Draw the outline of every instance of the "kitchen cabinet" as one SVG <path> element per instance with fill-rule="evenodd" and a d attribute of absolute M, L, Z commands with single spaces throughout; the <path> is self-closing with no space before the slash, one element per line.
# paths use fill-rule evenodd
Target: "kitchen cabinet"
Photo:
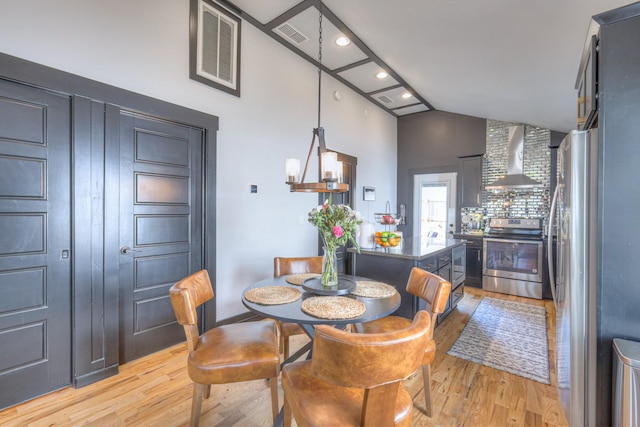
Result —
<path fill-rule="evenodd" d="M 466 251 L 465 278 L 464 282 L 465 286 L 470 286 L 476 288 L 482 288 L 483 244 L 483 236 L 474 236 L 467 234 L 454 234 L 454 238 L 459 239 L 464 239 L 466 244 Z"/>
<path fill-rule="evenodd" d="M 457 305 L 459 301 L 464 295 L 464 287 L 466 267 L 466 254 L 465 245 L 454 246 L 449 253 L 449 251 L 443 253 L 436 257 L 432 257 L 426 260 L 420 266 L 436 274 L 451 283 L 452 289 L 446 306 L 444 311 L 437 319 L 437 325 L 441 323 L 446 317 Z M 426 303 L 422 300 L 418 300 L 418 310 L 426 309 Z"/>
<path fill-rule="evenodd" d="M 579 130 L 586 130 L 597 126 L 598 88 L 598 40 L 596 35 L 592 35 L 588 45 L 585 51 L 586 55 L 583 59 L 579 74 L 577 87 L 578 91 L 577 109 L 577 126 Z"/>
<path fill-rule="evenodd" d="M 483 255 L 482 242 L 480 239 L 480 246 L 476 246 L 475 244 L 469 244 L 466 251 L 467 259 L 467 278 L 465 282 L 466 285 L 478 288 L 482 288 L 482 259 Z"/>
<path fill-rule="evenodd" d="M 461 198 L 460 207 L 482 207 L 482 201 L 481 193 L 482 187 L 482 164 L 483 158 L 482 154 L 477 156 L 467 157 L 460 159 L 461 182 Z"/>
<path fill-rule="evenodd" d="M 438 318 L 438 324 L 454 309 L 464 293 L 465 268 L 461 267 L 465 265 L 466 252 L 464 241 L 456 239 L 446 239 L 435 244 L 423 245 L 418 241 L 414 244 L 409 237 L 403 243 L 401 250 L 391 251 L 381 248 L 368 250 L 362 248 L 358 254 L 350 247 L 349 252 L 354 252 L 354 263 L 353 270 L 356 275 L 373 279 L 389 284 L 395 287 L 401 295 L 401 307 L 393 314 L 411 319 L 417 311 L 426 308 L 426 302 L 406 292 L 406 286 L 412 267 L 418 267 L 438 275 L 452 283 L 452 291 L 445 310 Z"/>
<path fill-rule="evenodd" d="M 438 257 L 438 266 L 437 275 L 450 282 L 451 282 L 451 255 L 447 254 L 442 256 Z M 441 323 L 444 319 L 451 311 L 453 306 L 452 305 L 451 292 L 443 312 L 438 316 L 437 321 L 437 325 Z M 425 301 L 420 300 L 419 302 L 420 310 L 426 307 Z M 453 290 L 453 283 L 452 285 L 452 292 Z"/>
<path fill-rule="evenodd" d="M 452 273 L 451 282 L 454 288 L 461 284 L 465 281 L 466 271 L 466 251 L 464 246 L 459 246 L 454 248 L 453 247 L 451 254 L 452 258 L 451 263 L 452 267 Z"/>
<path fill-rule="evenodd" d="M 448 302 L 443 313 L 437 317 L 437 325 L 443 322 L 456 306 L 460 300 L 464 295 L 464 287 L 466 268 L 466 252 L 465 245 L 461 245 L 456 247 L 452 248 L 451 253 L 438 257 L 438 275 L 450 282 L 452 287 Z"/>

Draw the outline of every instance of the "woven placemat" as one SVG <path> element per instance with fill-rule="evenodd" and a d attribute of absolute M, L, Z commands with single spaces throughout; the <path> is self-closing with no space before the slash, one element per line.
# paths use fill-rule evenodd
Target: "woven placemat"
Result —
<path fill-rule="evenodd" d="M 377 298 L 383 298 L 392 296 L 398 291 L 392 286 L 381 282 L 369 281 L 356 281 L 356 288 L 350 292 L 351 294 L 362 297 Z"/>
<path fill-rule="evenodd" d="M 286 277 L 286 281 L 291 284 L 300 286 L 304 280 L 311 278 L 318 277 L 320 277 L 320 275 L 315 273 L 303 273 L 301 274 L 296 274 L 290 275 Z"/>
<path fill-rule="evenodd" d="M 302 302 L 301 307 L 302 311 L 312 316 L 324 319 L 330 319 L 334 320 L 355 318 L 363 314 L 366 310 L 366 306 L 361 302 L 348 297 L 338 296 L 318 296 L 308 298 Z"/>
<path fill-rule="evenodd" d="M 263 305 L 274 305 L 290 303 L 301 298 L 301 292 L 297 289 L 286 286 L 265 286 L 263 287 L 255 288 L 250 290 L 245 293 L 245 297 L 248 301 Z"/>

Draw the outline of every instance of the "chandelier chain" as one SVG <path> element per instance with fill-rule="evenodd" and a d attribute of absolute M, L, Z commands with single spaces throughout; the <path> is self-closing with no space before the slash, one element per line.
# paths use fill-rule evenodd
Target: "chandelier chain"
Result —
<path fill-rule="evenodd" d="M 322 47 L 323 37 L 322 23 L 323 19 L 322 6 L 322 1 L 320 1 L 319 4 L 319 46 L 318 61 L 321 65 L 322 61 Z"/>
<path fill-rule="evenodd" d="M 322 28 L 323 14 L 322 7 L 323 9 L 322 0 L 319 0 L 319 36 L 318 43 L 319 41 L 318 62 L 318 130 L 321 126 L 321 80 L 322 50 L 322 43 L 323 39 L 322 36 L 323 32 Z"/>

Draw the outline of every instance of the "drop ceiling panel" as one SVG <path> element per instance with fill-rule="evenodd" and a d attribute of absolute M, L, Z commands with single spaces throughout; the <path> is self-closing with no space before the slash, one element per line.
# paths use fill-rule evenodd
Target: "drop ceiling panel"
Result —
<path fill-rule="evenodd" d="M 386 71 L 381 67 L 372 61 L 367 63 L 338 73 L 339 75 L 366 93 L 367 93 L 390 87 L 397 86 L 398 82 L 393 77 L 389 76 L 383 79 L 377 79 L 376 74 L 381 71 Z"/>
<path fill-rule="evenodd" d="M 299 3 L 300 3 L 300 0 L 288 0 L 268 1 L 246 0 L 232 0 L 233 4 L 259 21 L 264 25 L 290 9 Z"/>
<path fill-rule="evenodd" d="M 322 64 L 332 70 L 338 68 L 348 65 L 361 60 L 367 58 L 366 54 L 359 49 L 354 43 L 344 47 L 340 47 L 335 44 L 336 39 L 343 34 L 329 20 L 325 18 L 322 24 L 323 36 L 322 51 Z M 282 33 L 274 30 L 282 38 L 299 49 L 312 59 L 317 60 L 318 56 L 319 20 L 319 13 L 318 9 L 314 7 L 310 7 L 303 12 L 293 17 L 286 22 L 288 26 L 293 28 L 306 37 L 308 40 L 301 43 L 296 43 L 289 37 L 283 37 Z"/>
<path fill-rule="evenodd" d="M 395 108 L 409 107 L 413 104 L 422 103 L 425 111 L 434 108 L 386 63 L 367 47 L 367 40 L 362 40 L 347 27 L 342 19 L 331 11 L 324 2 L 322 24 L 322 65 L 325 72 L 339 80 L 364 97 L 373 101 L 391 114 L 397 115 Z M 236 8 L 242 19 L 247 20 L 266 34 L 294 51 L 313 64 L 317 66 L 319 42 L 319 2 L 315 0 L 213 0 Z M 340 47 L 335 42 L 337 38 L 348 33 L 352 39 L 348 46 Z M 402 99 L 400 95 L 408 90 L 416 95 L 411 99 Z M 391 75 L 383 79 L 377 79 L 376 74 L 381 71 L 386 71 Z"/>
<path fill-rule="evenodd" d="M 429 109 L 423 104 L 418 104 L 420 105 L 415 105 L 398 109 L 397 110 L 393 110 L 393 112 L 399 116 L 421 112 L 428 111 Z"/>
<path fill-rule="evenodd" d="M 413 95 L 408 98 L 402 98 L 402 95 L 408 91 L 404 88 L 401 87 L 377 93 L 371 96 L 375 101 L 389 109 L 393 109 L 410 105 L 419 102 Z"/>

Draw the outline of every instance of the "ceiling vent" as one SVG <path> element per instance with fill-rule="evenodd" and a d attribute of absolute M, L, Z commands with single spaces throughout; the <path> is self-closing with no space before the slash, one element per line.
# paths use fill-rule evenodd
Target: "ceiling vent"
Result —
<path fill-rule="evenodd" d="M 382 95 L 377 97 L 377 99 L 381 102 L 385 104 L 388 104 L 393 102 L 393 99 L 385 95 Z"/>
<path fill-rule="evenodd" d="M 308 41 L 309 41 L 309 37 L 308 37 L 302 33 L 289 23 L 285 21 L 285 23 L 274 29 L 274 31 L 278 33 L 283 37 L 296 45 L 300 45 Z"/>

